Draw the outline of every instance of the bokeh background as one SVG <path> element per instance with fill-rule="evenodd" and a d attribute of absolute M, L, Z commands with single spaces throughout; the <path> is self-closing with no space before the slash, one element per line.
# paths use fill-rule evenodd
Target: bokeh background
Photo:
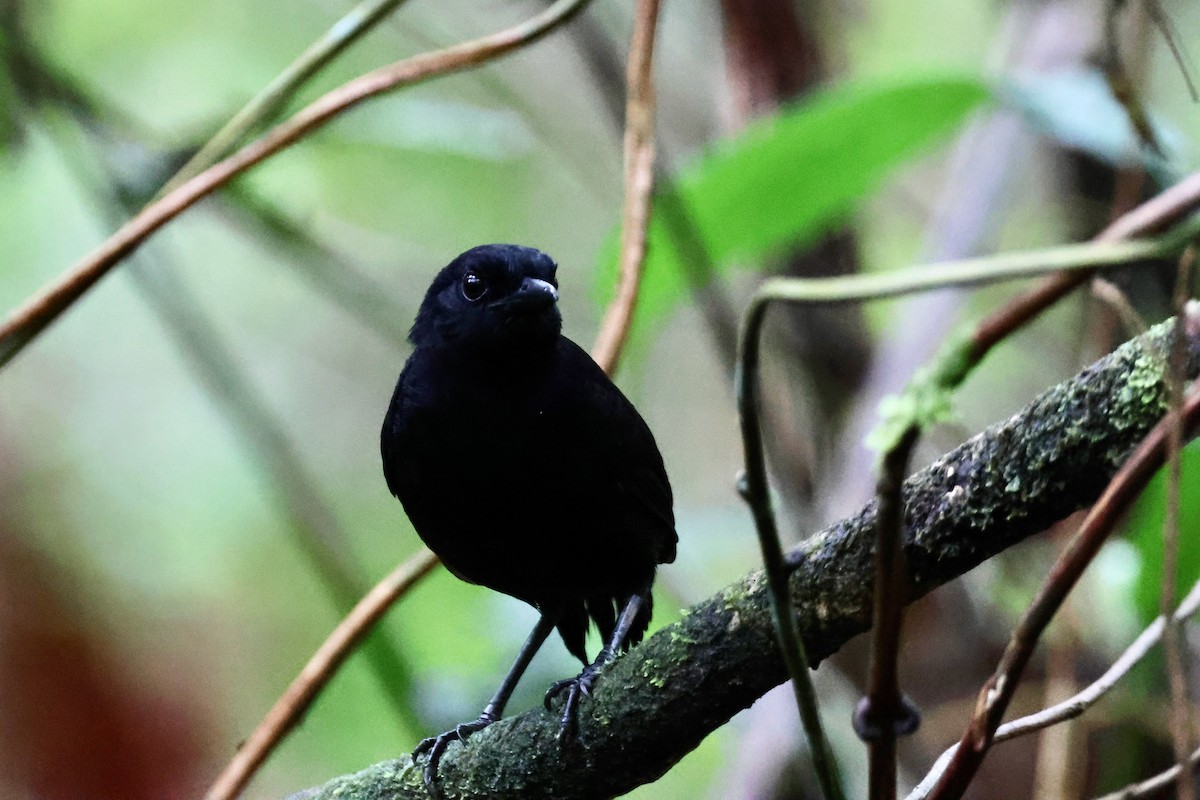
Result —
<path fill-rule="evenodd" d="M 622 204 L 620 119 L 631 4 L 599 0 L 567 29 L 502 62 L 371 101 L 285 152 L 167 226 L 0 373 L 0 798 L 197 798 L 339 618 L 343 604 L 420 546 L 379 471 L 377 431 L 407 349 L 404 335 L 430 277 L 455 254 L 480 242 L 513 241 L 541 247 L 558 259 L 566 333 L 586 346 L 594 339 L 605 293 L 606 253 Z M 755 117 L 810 94 L 949 74 L 988 85 L 992 98 L 879 176 L 792 248 L 722 266 L 721 277 L 640 325 L 617 378 L 655 431 L 676 491 L 681 555 L 660 577 L 656 625 L 758 564 L 751 519 L 732 488 L 741 457 L 722 320 L 728 327 L 761 274 L 887 270 L 933 260 L 1087 239 L 1115 215 L 1197 165 L 1200 111 L 1189 95 L 1198 44 L 1185 34 L 1179 60 L 1143 4 L 857 0 L 806 2 L 665 3 L 657 47 L 660 160 L 665 175 L 686 175 Z M 347 1 L 0 0 L 0 309 L 12 308 L 91 249 L 153 193 L 180 160 L 352 6 Z M 366 652 L 355 655 L 256 779 L 248 796 L 277 797 L 409 750 L 419 738 L 478 715 L 534 621 L 532 609 L 436 571 L 391 611 Z M 776 476 L 793 540 L 856 508 L 871 492 L 870 457 L 860 444 L 880 397 L 897 389 L 957 323 L 976 318 L 1013 288 L 895 302 L 839 313 L 777 315 L 769 335 L 769 401 Z M 910 619 L 904 681 L 926 712 L 922 732 L 904 745 L 903 776 L 911 781 L 953 740 L 1058 540 L 1054 534 L 1025 545 L 920 604 Z M 976 797 L 1071 796 L 1116 787 L 1170 763 L 1162 664 L 1150 663 L 1063 738 L 1000 746 L 982 775 Z M 1162 488 L 1155 487 L 1056 624 L 1017 704 L 1026 710 L 1096 674 L 1156 611 Z M 1011 412 L 1127 334 L 1117 314 L 1091 296 L 1077 296 L 1004 345 L 960 394 L 957 421 L 928 437 L 918 464 Z M 788 695 L 767 696 L 636 798 L 800 798 L 812 790 Z M 511 25 L 543 7 L 535 3 L 412 0 L 310 83 L 296 104 L 382 63 Z M 858 642 L 819 672 L 831 732 L 857 791 L 864 759 L 847 722 L 866 654 Z M 522 683 L 510 711 L 537 705 L 545 685 L 578 669 L 553 638 Z M 1165 314 L 1173 266 L 1115 276 L 1149 320 Z M 1161 143 L 1161 155 L 1144 147 L 1103 79 L 1105 66 L 1128 78 Z M 1200 28 L 1195 3 L 1153 3 L 1176 34 Z M 1193 471 L 1185 473 L 1185 521 L 1200 522 Z M 1198 548 L 1185 536 L 1183 573 L 1195 579 Z M 832 149 L 833 166 L 853 170 L 854 154 Z M 1118 63 L 1104 27 L 1114 13 Z"/>

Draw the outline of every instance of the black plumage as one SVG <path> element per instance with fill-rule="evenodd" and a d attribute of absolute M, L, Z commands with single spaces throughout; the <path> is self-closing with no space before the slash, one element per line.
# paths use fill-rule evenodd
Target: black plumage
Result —
<path fill-rule="evenodd" d="M 426 776 L 432 787 L 437 758 L 448 743 L 496 719 L 525 666 L 552 627 L 558 629 L 567 648 L 586 665 L 580 676 L 551 688 L 568 692 L 563 728 L 571 727 L 580 692 L 586 694 L 598 670 L 614 653 L 639 641 L 651 617 L 650 587 L 658 564 L 673 561 L 677 544 L 670 486 L 654 437 L 634 407 L 583 350 L 561 334 L 554 261 L 536 249 L 507 245 L 484 245 L 461 254 L 438 274 L 427 292 L 409 336 L 415 349 L 402 370 L 382 428 L 381 445 L 385 478 L 423 540 L 456 576 L 526 601 L 541 611 L 542 619 L 496 697 L 477 723 L 422 744 L 435 753 Z M 589 664 L 584 644 L 589 618 L 607 643 L 598 660 Z"/>

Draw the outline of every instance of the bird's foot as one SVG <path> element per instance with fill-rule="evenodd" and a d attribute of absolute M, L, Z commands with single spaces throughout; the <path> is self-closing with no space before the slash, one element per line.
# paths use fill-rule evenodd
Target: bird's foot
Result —
<path fill-rule="evenodd" d="M 423 774 L 425 787 L 430 796 L 436 800 L 442 800 L 443 796 L 436 783 L 437 773 L 441 758 L 450 744 L 456 741 L 464 742 L 470 736 L 496 722 L 499 717 L 486 711 L 476 720 L 458 725 L 453 729 L 436 736 L 423 739 L 412 752 L 413 760 L 425 753 L 429 753 Z"/>
<path fill-rule="evenodd" d="M 544 704 L 547 711 L 551 711 L 551 702 L 559 695 L 565 692 L 566 696 L 561 715 L 558 741 L 561 745 L 574 738 L 577 731 L 577 717 L 580 700 L 584 696 L 591 696 L 591 691 L 601 670 L 613 659 L 605 648 L 595 661 L 588 665 L 575 678 L 560 680 L 551 685 L 544 696 Z"/>

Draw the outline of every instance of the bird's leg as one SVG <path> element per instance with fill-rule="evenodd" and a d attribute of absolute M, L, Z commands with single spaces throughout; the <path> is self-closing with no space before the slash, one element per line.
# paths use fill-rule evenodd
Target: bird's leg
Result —
<path fill-rule="evenodd" d="M 453 741 L 463 741 L 471 735 L 499 720 L 516 685 L 533 658 L 556 624 L 557 615 L 544 612 L 519 652 L 517 658 L 494 695 L 477 720 L 459 725 L 437 736 L 424 739 L 417 745 L 412 754 L 414 760 L 422 754 L 428 752 L 429 756 L 424 769 L 424 783 L 430 796 L 438 800 L 443 796 L 435 783 L 439 764 L 443 754 Z"/>
<path fill-rule="evenodd" d="M 564 742 L 573 736 L 576 730 L 576 717 L 581 696 L 590 696 L 592 688 L 600 671 L 612 661 L 621 650 L 637 615 L 642 606 L 646 602 L 649 588 L 631 596 L 622 611 L 609 641 L 601 650 L 596 659 L 585 667 L 579 675 L 574 678 L 557 681 L 547 691 L 544 699 L 545 709 L 550 710 L 551 701 L 565 690 L 566 696 L 560 723 L 559 742 Z"/>

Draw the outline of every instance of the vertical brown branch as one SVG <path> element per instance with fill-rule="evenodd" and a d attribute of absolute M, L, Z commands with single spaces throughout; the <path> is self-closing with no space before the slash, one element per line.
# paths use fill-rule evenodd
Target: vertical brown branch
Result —
<path fill-rule="evenodd" d="M 869 746 L 869 797 L 873 800 L 894 800 L 896 795 L 897 737 L 915 730 L 918 719 L 914 710 L 907 705 L 901 692 L 898 674 L 900 639 L 903 616 L 903 599 L 907 594 L 907 571 L 901 542 L 904 523 L 903 483 L 911 457 L 921 431 L 916 425 L 911 425 L 881 461 L 877 488 L 878 506 L 876 525 L 875 582 L 869 694 L 861 701 L 855 715 L 855 729 Z"/>
<path fill-rule="evenodd" d="M 607 310 L 593 350 L 593 357 L 606 373 L 612 374 L 625 344 L 637 299 L 646 249 L 646 238 L 651 210 L 651 196 L 654 180 L 654 122 L 655 96 L 653 82 L 653 48 L 660 5 L 659 0 L 638 0 L 626 76 L 627 84 L 626 125 L 624 137 L 624 172 L 625 192 L 620 249 L 619 283 L 616 296 Z"/>
<path fill-rule="evenodd" d="M 1177 605 L 1177 591 L 1181 473 L 1181 453 L 1184 441 L 1183 404 L 1183 387 L 1186 350 L 1179 340 L 1185 332 L 1185 316 L 1183 312 L 1188 299 L 1192 272 L 1196 257 L 1195 246 L 1189 246 L 1180 258 L 1175 290 L 1174 304 L 1176 312 L 1175 335 L 1168 362 L 1168 384 L 1171 406 L 1167 439 L 1167 492 L 1164 512 L 1162 574 L 1160 598 L 1160 616 L 1171 621 Z M 1176 795 L 1179 800 L 1196 800 L 1195 777 L 1187 766 L 1194 748 L 1184 643 L 1179 626 L 1168 622 L 1162 635 L 1171 700 L 1170 725 L 1176 760 L 1181 768 L 1176 785 Z"/>

